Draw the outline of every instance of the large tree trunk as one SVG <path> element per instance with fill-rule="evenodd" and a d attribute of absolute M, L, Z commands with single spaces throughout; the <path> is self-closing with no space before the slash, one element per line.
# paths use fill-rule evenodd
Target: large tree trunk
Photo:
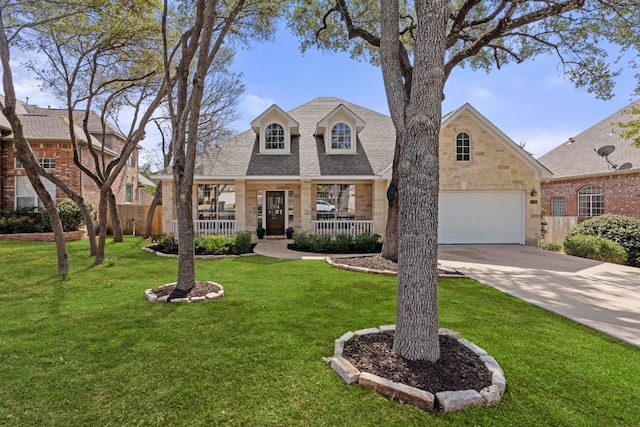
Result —
<path fill-rule="evenodd" d="M 107 197 L 106 193 L 108 190 L 103 188 L 101 191 L 98 209 L 98 233 L 99 235 L 97 248 L 94 261 L 92 267 L 100 265 L 105 261 L 105 251 L 107 232 L 107 214 L 108 210 L 107 203 Z"/>
<path fill-rule="evenodd" d="M 440 356 L 437 303 L 437 246 L 439 167 L 438 153 L 444 68 L 446 26 L 449 4 L 446 0 L 416 2 L 416 41 L 414 53 L 414 64 L 410 90 L 405 85 L 398 34 L 399 28 L 398 0 L 382 0 L 382 13 L 381 62 L 389 106 L 400 145 L 400 158 L 397 165 L 399 214 L 398 221 L 398 290 L 396 328 L 394 343 L 394 351 L 406 359 L 436 361 Z"/>
<path fill-rule="evenodd" d="M 155 214 L 156 209 L 162 196 L 162 182 L 159 182 L 156 187 L 156 191 L 148 212 L 145 222 L 145 229 L 144 233 L 143 238 L 146 239 L 150 238 L 152 230 L 153 219 Z"/>

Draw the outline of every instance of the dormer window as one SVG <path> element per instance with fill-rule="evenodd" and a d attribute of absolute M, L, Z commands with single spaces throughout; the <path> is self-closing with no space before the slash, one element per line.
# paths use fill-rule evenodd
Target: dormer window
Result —
<path fill-rule="evenodd" d="M 343 104 L 341 104 L 318 122 L 316 129 L 315 136 L 323 138 L 326 154 L 355 154 L 356 150 L 357 134 L 365 127 L 365 122 L 348 108 Z"/>
<path fill-rule="evenodd" d="M 299 123 L 276 105 L 272 105 L 263 113 L 259 117 L 252 121 L 251 126 L 258 137 L 258 141 L 259 145 L 258 150 L 261 154 L 291 154 L 291 142 L 293 138 L 299 135 Z"/>
<path fill-rule="evenodd" d="M 351 150 L 351 128 L 345 123 L 341 122 L 333 126 L 331 133 L 331 146 L 332 150 Z"/>
<path fill-rule="evenodd" d="M 265 150 L 285 150 L 285 133 L 284 129 L 281 125 L 276 123 L 271 123 L 273 124 L 268 125 L 265 131 Z"/>

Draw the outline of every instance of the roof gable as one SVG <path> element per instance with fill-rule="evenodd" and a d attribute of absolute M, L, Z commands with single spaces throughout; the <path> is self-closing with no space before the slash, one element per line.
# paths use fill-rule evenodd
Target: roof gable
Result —
<path fill-rule="evenodd" d="M 469 103 L 466 103 L 459 108 L 443 116 L 441 123 L 441 130 L 452 124 L 462 115 L 466 113 L 474 118 L 474 120 L 491 132 L 498 136 L 498 140 L 509 150 L 535 171 L 537 176 L 541 178 L 551 178 L 552 172 L 541 163 L 535 159 L 484 116 Z"/>
<path fill-rule="evenodd" d="M 356 134 L 360 133 L 360 131 L 365 127 L 365 122 L 351 110 L 342 103 L 318 122 L 315 133 L 317 135 L 325 135 L 326 129 L 331 123 L 332 119 L 345 120 L 354 123 L 356 127 Z"/>
<path fill-rule="evenodd" d="M 640 149 L 634 146 L 632 140 L 622 137 L 620 123 L 624 123 L 638 118 L 629 113 L 629 108 L 635 105 L 640 105 L 640 100 L 637 100 L 626 107 L 618 111 L 577 135 L 571 138 L 544 155 L 540 157 L 539 161 L 552 171 L 556 179 L 589 175 L 596 175 L 622 173 L 640 170 Z M 614 147 L 612 152 L 606 157 L 598 155 L 598 150 L 606 146 Z"/>
<path fill-rule="evenodd" d="M 291 135 L 297 135 L 299 132 L 299 123 L 278 106 L 273 104 L 259 116 L 251 122 L 251 127 L 257 135 L 259 135 L 262 127 L 268 124 L 267 121 L 270 122 L 274 120 L 278 120 L 283 121 L 285 125 L 289 128 Z"/>

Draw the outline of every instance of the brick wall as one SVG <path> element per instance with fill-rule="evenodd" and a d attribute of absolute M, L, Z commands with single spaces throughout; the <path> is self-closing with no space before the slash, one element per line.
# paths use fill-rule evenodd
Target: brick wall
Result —
<path fill-rule="evenodd" d="M 566 216 L 578 216 L 578 191 L 587 186 L 593 186 L 602 188 L 604 193 L 604 212 L 608 214 L 625 215 L 640 218 L 640 173 L 624 173 L 606 176 L 583 178 L 542 183 L 541 189 L 542 197 L 542 206 L 546 215 L 551 215 L 551 197 L 565 197 L 566 203 Z"/>

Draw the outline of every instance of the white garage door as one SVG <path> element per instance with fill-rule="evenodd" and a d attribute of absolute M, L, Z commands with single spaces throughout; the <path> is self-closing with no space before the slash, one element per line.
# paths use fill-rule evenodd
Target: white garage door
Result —
<path fill-rule="evenodd" d="M 468 192 L 441 192 L 439 196 L 439 244 L 507 244 L 511 243 L 524 244 L 524 226 L 525 222 L 524 203 L 524 192 Z"/>

